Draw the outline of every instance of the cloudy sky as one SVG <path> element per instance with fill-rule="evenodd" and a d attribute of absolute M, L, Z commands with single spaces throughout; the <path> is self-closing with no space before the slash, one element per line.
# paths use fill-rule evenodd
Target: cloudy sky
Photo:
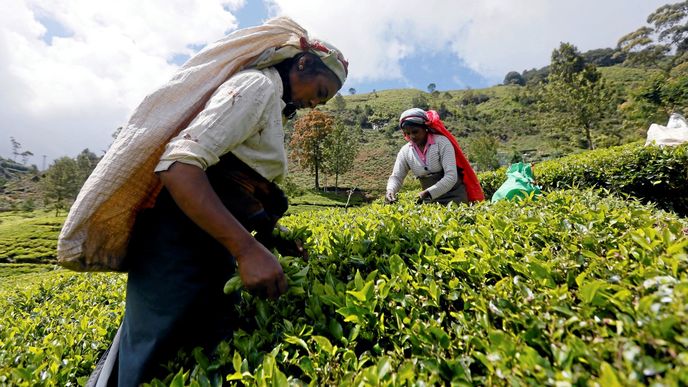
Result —
<path fill-rule="evenodd" d="M 576 45 L 581 51 L 614 46 L 620 37 L 644 25 L 648 14 L 668 1 L 660 0 L 366 0 L 317 1 L 312 0 L 4 0 L 0 18 L 0 157 L 12 158 L 11 136 L 22 145 L 20 151 L 30 151 L 35 155 L 27 161 L 42 168 L 58 157 L 75 155 L 86 148 L 101 155 L 111 142 L 114 130 L 125 123 L 130 113 L 144 96 L 168 80 L 178 66 L 201 47 L 237 29 L 258 24 L 269 17 L 283 15 L 291 16 L 314 36 L 330 41 L 342 50 L 350 63 L 350 76 L 342 90 L 354 88 L 360 93 L 386 89 L 411 87 L 424 90 L 431 81 L 440 90 L 486 87 L 500 83 L 508 71 L 542 67 L 548 63 L 551 52 L 563 41 Z"/>

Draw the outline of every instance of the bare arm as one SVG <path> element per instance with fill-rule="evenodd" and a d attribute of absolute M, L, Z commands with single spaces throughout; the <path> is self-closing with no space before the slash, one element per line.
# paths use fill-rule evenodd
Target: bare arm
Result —
<path fill-rule="evenodd" d="M 266 290 L 268 297 L 275 298 L 286 291 L 287 285 L 285 276 L 277 259 L 244 228 L 227 209 L 222 203 L 210 184 L 205 173 L 201 168 L 188 164 L 176 162 L 167 170 L 159 173 L 162 182 L 183 212 L 200 227 L 221 243 L 237 260 L 241 280 L 246 288 L 253 291 Z"/>

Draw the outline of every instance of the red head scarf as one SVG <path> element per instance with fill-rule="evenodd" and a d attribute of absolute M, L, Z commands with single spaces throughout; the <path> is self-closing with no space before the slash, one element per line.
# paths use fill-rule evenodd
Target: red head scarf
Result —
<path fill-rule="evenodd" d="M 432 133 L 441 135 L 447 138 L 451 143 L 454 149 L 457 167 L 463 169 L 463 181 L 466 188 L 468 199 L 470 201 L 481 201 L 485 200 L 483 192 L 478 179 L 470 164 L 464 155 L 457 141 L 451 133 L 446 129 L 437 112 L 433 110 L 424 111 L 418 108 L 414 108 L 404 111 L 400 118 L 400 126 L 405 122 L 410 122 L 423 125 L 429 128 Z"/>

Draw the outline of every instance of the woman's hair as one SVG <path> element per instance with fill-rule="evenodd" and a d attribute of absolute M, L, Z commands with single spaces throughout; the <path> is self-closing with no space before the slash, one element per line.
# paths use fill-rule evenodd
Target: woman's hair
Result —
<path fill-rule="evenodd" d="M 416 122 L 408 121 L 404 121 L 399 125 L 399 129 L 403 130 L 405 128 L 416 127 L 423 128 L 427 130 L 428 130 L 428 126 L 425 124 L 420 123 Z"/>

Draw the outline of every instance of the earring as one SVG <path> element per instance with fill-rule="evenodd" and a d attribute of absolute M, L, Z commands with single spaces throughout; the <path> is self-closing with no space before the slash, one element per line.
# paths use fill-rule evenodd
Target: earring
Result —
<path fill-rule="evenodd" d="M 298 70 L 302 71 L 304 68 L 304 66 L 303 65 L 299 65 L 298 68 Z"/>

